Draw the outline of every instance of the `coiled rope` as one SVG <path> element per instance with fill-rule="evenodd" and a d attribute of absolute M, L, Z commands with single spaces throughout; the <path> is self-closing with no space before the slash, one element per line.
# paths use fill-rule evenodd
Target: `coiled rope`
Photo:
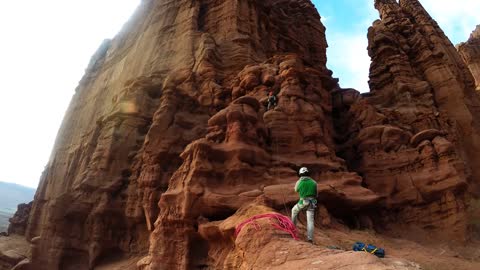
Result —
<path fill-rule="evenodd" d="M 276 213 L 268 213 L 264 214 L 256 215 L 244 221 L 237 226 L 235 232 L 235 237 L 239 236 L 238 235 L 245 226 L 252 224 L 256 230 L 260 230 L 260 226 L 257 222 L 257 220 L 262 219 L 269 219 L 272 226 L 277 229 L 289 233 L 294 240 L 299 240 L 297 234 L 297 230 L 295 226 L 289 218 L 283 215 Z"/>

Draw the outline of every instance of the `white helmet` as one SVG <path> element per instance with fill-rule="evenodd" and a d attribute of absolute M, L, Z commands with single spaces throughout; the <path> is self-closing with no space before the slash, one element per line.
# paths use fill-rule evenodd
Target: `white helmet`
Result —
<path fill-rule="evenodd" d="M 304 175 L 308 175 L 309 172 L 307 168 L 306 167 L 302 167 L 301 169 L 300 167 L 299 174 L 300 176 Z"/>

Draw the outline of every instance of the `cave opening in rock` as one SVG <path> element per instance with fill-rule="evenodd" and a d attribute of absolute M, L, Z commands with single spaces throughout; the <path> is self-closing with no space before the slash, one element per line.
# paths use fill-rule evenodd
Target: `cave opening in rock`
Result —
<path fill-rule="evenodd" d="M 197 27 L 198 31 L 205 31 L 207 13 L 208 9 L 208 5 L 205 3 L 201 3 L 200 6 L 197 21 Z"/>

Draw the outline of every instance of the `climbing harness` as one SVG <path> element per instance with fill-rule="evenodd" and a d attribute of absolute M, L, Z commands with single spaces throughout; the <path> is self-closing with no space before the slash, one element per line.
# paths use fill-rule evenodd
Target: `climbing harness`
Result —
<path fill-rule="evenodd" d="M 309 197 L 307 198 L 303 198 L 304 202 L 307 201 L 308 201 L 308 206 L 307 210 L 309 210 L 314 211 L 317 207 L 317 200 L 314 198 Z"/>
<path fill-rule="evenodd" d="M 256 230 L 260 230 L 260 225 L 256 221 L 260 219 L 269 219 L 272 226 L 277 229 L 289 233 L 294 240 L 299 240 L 297 234 L 297 230 L 295 226 L 289 218 L 283 215 L 276 213 L 268 213 L 266 214 L 256 215 L 244 221 L 237 226 L 235 232 L 235 237 L 237 237 L 244 227 L 250 224 L 252 224 Z"/>

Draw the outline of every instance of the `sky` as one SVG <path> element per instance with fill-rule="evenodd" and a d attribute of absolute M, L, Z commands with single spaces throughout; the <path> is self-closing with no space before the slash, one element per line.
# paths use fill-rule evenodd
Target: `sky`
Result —
<path fill-rule="evenodd" d="M 333 76 L 339 78 L 341 87 L 346 88 L 354 88 L 362 92 L 368 92 L 368 76 L 370 61 L 367 51 L 368 42 L 366 34 L 373 21 L 379 18 L 378 13 L 373 6 L 374 0 L 313 0 L 322 18 L 322 22 L 327 27 L 326 34 L 329 47 L 327 51 L 327 66 L 334 72 Z M 471 33 L 480 22 L 480 0 L 419 0 L 430 14 L 437 22 L 454 44 L 466 41 Z"/>
<path fill-rule="evenodd" d="M 141 0 L 16 0 L 12 1 L 0 0 L 0 126 L 0 181 L 11 182 L 36 188 L 41 174 L 48 161 L 56 135 L 75 88 L 84 73 L 90 58 L 104 39 L 115 35 L 133 12 Z"/>
<path fill-rule="evenodd" d="M 74 91 L 92 55 L 104 39 L 113 37 L 133 12 L 141 0 L 33 0 L 11 1 L 1 0 L 0 5 L 0 126 L 0 181 L 11 182 L 36 188 L 40 176 L 48 160 L 59 127 Z M 328 67 L 334 71 L 334 76 L 340 78 L 341 87 L 352 87 L 364 92 L 368 91 L 368 72 L 370 59 L 367 54 L 367 29 L 379 15 L 373 7 L 373 0 L 313 0 L 321 15 L 323 23 L 327 27 L 328 53 Z M 480 0 L 456 0 L 454 5 L 450 0 L 421 0 L 423 4 L 455 44 L 467 40 L 470 33 L 480 21 L 477 13 L 480 8 Z"/>

